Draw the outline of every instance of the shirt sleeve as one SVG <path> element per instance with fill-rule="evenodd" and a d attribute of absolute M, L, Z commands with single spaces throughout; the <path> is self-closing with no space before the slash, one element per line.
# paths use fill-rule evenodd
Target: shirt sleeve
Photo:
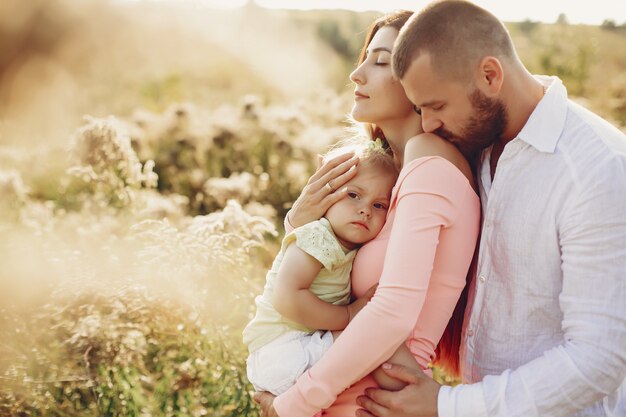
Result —
<path fill-rule="evenodd" d="M 563 315 L 562 322 L 564 337 L 562 344 L 548 350 L 541 356 L 513 370 L 507 370 L 499 375 L 486 376 L 480 383 L 440 389 L 438 401 L 440 417 L 466 417 L 491 416 L 504 417 L 531 416 L 569 416 L 616 392 L 626 378 L 626 218 L 624 210 L 626 206 L 626 168 L 623 164 L 615 169 L 604 166 L 600 176 L 589 172 L 556 225 L 560 238 L 563 283 L 559 301 Z"/>
<path fill-rule="evenodd" d="M 319 362 L 301 376 L 293 387 L 275 399 L 274 406 L 281 417 L 309 417 L 332 404 L 338 395 L 352 384 L 365 376 L 390 357 L 409 335 L 421 310 L 432 270 L 438 243 L 440 229 L 453 223 L 459 212 L 468 188 L 466 179 L 450 162 L 438 157 L 418 158 L 406 165 L 400 175 L 398 193 L 395 203 L 395 215 L 389 240 L 382 274 L 376 294 L 363 310 L 358 314 Z M 459 187 L 460 182 L 459 175 L 466 183 L 461 193 Z"/>
<path fill-rule="evenodd" d="M 299 248 L 322 264 L 324 268 L 331 272 L 337 266 L 346 262 L 346 257 L 339 243 L 330 230 L 326 219 L 316 221 L 311 222 L 304 225 L 293 230 L 286 238 L 283 245 L 286 246 L 294 242 Z"/>

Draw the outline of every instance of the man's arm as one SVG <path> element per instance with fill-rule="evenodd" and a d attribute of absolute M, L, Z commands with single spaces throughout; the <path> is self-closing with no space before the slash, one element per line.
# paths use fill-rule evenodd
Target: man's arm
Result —
<path fill-rule="evenodd" d="M 470 416 L 487 414 L 497 416 L 569 416 L 590 406 L 616 391 L 626 376 L 626 242 L 626 174 L 623 158 L 614 158 L 596 166 L 595 170 L 587 172 L 568 202 L 567 206 L 556 220 L 561 252 L 562 287 L 558 300 L 562 313 L 563 342 L 537 358 L 514 370 L 508 370 L 499 375 L 485 377 L 480 384 L 442 389 L 439 400 L 441 416 Z M 478 410 L 483 403 L 484 411 Z"/>
<path fill-rule="evenodd" d="M 481 383 L 451 387 L 444 386 L 436 393 L 426 388 L 432 384 L 409 385 L 412 396 L 389 393 L 385 395 L 387 407 L 375 408 L 380 414 L 373 412 L 374 406 L 368 407 L 371 413 L 380 417 L 388 415 L 419 416 L 423 414 L 402 414 L 402 410 L 414 408 L 426 402 L 438 401 L 438 413 L 439 417 L 518 416 L 569 416 L 589 406 L 616 391 L 626 376 L 626 190 L 626 183 L 623 176 L 619 178 L 597 178 L 582 185 L 569 208 L 559 220 L 563 283 L 559 299 L 563 315 L 562 324 L 564 339 L 562 344 L 546 351 L 543 355 L 514 370 L 507 370 L 499 375 L 486 376 Z M 375 390 L 369 399 L 377 399 Z"/>

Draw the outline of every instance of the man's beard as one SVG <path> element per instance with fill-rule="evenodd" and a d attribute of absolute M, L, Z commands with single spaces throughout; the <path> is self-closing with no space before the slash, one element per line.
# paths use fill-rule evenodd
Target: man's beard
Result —
<path fill-rule="evenodd" d="M 456 145 L 467 158 L 472 158 L 477 156 L 478 152 L 501 139 L 503 133 L 507 123 L 508 118 L 505 105 L 499 100 L 489 98 L 476 88 L 469 96 L 470 101 L 474 110 L 474 115 L 470 117 L 460 135 L 456 135 L 449 131 L 443 128 L 437 129 L 434 133 Z"/>

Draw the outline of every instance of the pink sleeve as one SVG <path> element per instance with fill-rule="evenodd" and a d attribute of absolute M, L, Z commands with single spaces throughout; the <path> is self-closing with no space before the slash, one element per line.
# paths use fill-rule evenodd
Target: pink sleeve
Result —
<path fill-rule="evenodd" d="M 441 228 L 452 224 L 467 202 L 467 192 L 471 190 L 461 172 L 445 159 L 437 157 L 418 158 L 406 165 L 400 174 L 397 199 L 391 209 L 396 209 L 379 286 L 371 302 L 359 313 L 320 361 L 298 379 L 297 383 L 286 392 L 275 399 L 274 405 L 280 417 L 310 417 L 322 409 L 329 407 L 341 392 L 368 374 L 392 355 L 411 332 L 422 308 L 434 263 Z"/>

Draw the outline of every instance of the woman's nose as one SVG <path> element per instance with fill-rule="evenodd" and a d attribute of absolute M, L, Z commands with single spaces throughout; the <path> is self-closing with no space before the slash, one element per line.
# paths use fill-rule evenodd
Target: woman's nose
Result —
<path fill-rule="evenodd" d="M 352 82 L 359 85 L 363 84 L 365 80 L 364 72 L 361 63 L 350 75 L 349 77 Z"/>

